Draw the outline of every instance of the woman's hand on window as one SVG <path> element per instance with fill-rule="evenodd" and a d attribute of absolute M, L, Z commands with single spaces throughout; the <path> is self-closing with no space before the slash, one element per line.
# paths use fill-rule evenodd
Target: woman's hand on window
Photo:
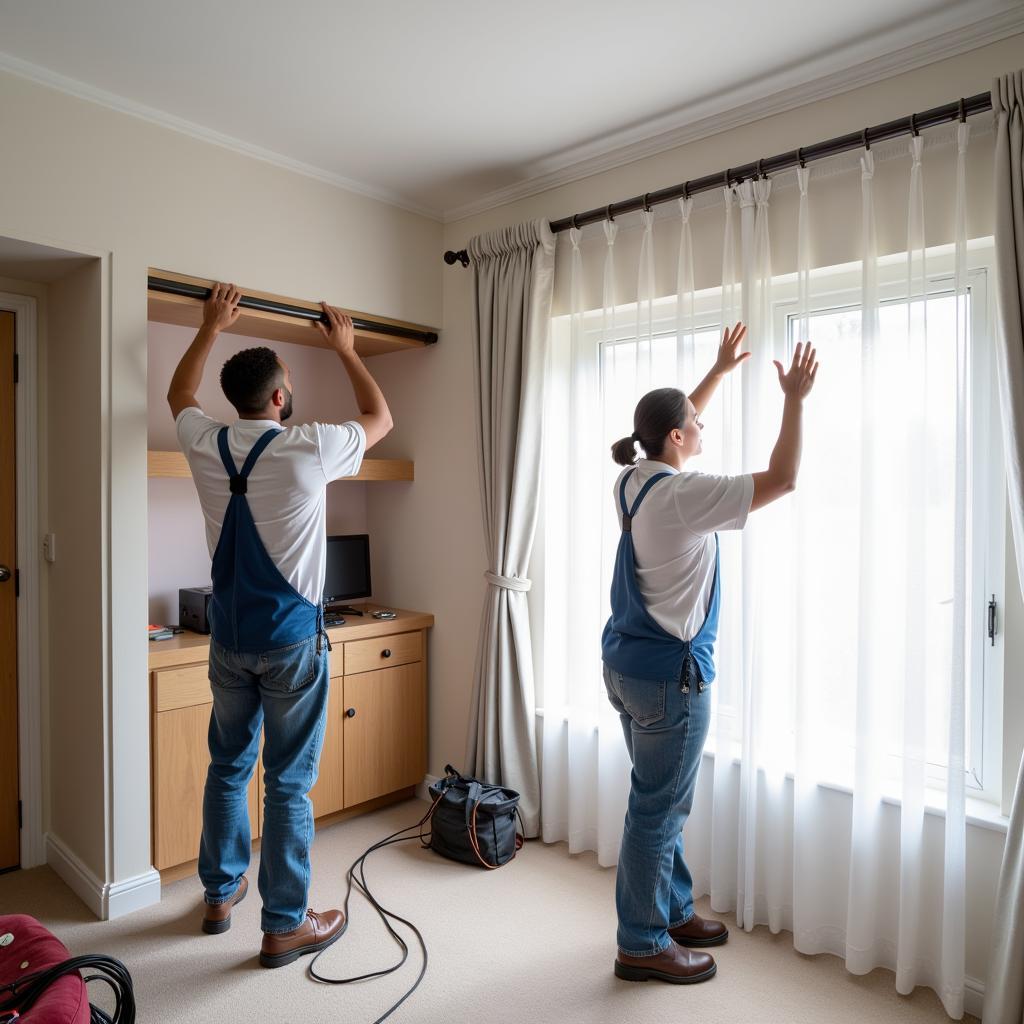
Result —
<path fill-rule="evenodd" d="M 751 352 L 740 352 L 739 350 L 747 331 L 746 325 L 738 322 L 731 330 L 726 327 L 724 334 L 712 372 L 719 375 L 723 375 L 732 371 L 751 356 Z"/>
<path fill-rule="evenodd" d="M 790 369 L 784 373 L 782 364 L 777 360 L 773 361 L 778 373 L 780 386 L 787 397 L 805 398 L 812 388 L 815 380 L 819 364 L 816 358 L 816 351 L 809 342 L 797 343 Z"/>

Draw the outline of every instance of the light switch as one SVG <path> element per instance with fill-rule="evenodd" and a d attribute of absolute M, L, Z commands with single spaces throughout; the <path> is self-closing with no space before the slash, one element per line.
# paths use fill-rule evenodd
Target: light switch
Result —
<path fill-rule="evenodd" d="M 46 533 L 43 539 L 43 551 L 44 557 L 48 562 L 52 563 L 56 561 L 55 546 L 55 534 L 51 533 Z"/>

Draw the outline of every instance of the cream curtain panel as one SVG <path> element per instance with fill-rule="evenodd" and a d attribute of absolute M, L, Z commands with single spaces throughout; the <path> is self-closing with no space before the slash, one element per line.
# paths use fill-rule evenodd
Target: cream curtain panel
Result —
<path fill-rule="evenodd" d="M 536 744 L 533 652 L 527 595 L 532 583 L 527 577 L 537 521 L 544 377 L 554 269 L 555 239 L 546 221 L 539 220 L 473 238 L 468 245 L 474 276 L 473 339 L 480 483 L 488 562 L 467 747 L 469 766 L 474 775 L 521 792 L 520 809 L 527 835 L 536 836 L 539 826 L 540 792 Z"/>
<path fill-rule="evenodd" d="M 992 104 L 996 119 L 995 177 L 997 292 L 1002 334 L 997 350 L 1000 396 L 1010 511 L 1018 568 L 1018 582 L 1024 588 L 1024 71 L 1018 71 L 993 81 Z M 1013 801 L 998 889 L 991 966 L 986 988 L 984 1024 L 1021 1024 L 1024 1019 L 1024 764 L 1022 760 Z"/>

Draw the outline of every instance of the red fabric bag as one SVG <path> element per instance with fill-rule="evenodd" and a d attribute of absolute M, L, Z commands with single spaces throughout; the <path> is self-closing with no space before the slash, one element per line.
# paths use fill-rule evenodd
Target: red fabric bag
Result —
<path fill-rule="evenodd" d="M 26 915 L 0 915 L 0 988 L 28 975 L 63 962 L 71 955 L 65 946 L 33 917 Z M 45 991 L 32 1007 L 17 1019 L 19 1024 L 90 1024 L 90 1007 L 85 984 L 78 972 L 59 978 Z"/>

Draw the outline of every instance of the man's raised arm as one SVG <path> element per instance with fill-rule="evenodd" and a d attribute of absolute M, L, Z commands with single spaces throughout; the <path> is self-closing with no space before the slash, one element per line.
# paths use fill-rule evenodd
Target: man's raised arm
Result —
<path fill-rule="evenodd" d="M 168 389 L 167 399 L 175 421 L 183 409 L 199 405 L 196 396 L 210 350 L 220 331 L 234 324 L 240 313 L 238 305 L 242 293 L 233 285 L 216 283 L 205 303 L 203 324 L 177 366 Z"/>
<path fill-rule="evenodd" d="M 366 448 L 369 449 L 389 433 L 393 426 L 391 415 L 382 392 L 355 350 L 354 343 L 354 330 L 351 318 L 339 310 L 322 303 L 329 326 L 317 321 L 316 325 L 329 347 L 337 352 L 349 377 L 361 415 L 355 418 L 363 427 L 366 437 Z"/>

